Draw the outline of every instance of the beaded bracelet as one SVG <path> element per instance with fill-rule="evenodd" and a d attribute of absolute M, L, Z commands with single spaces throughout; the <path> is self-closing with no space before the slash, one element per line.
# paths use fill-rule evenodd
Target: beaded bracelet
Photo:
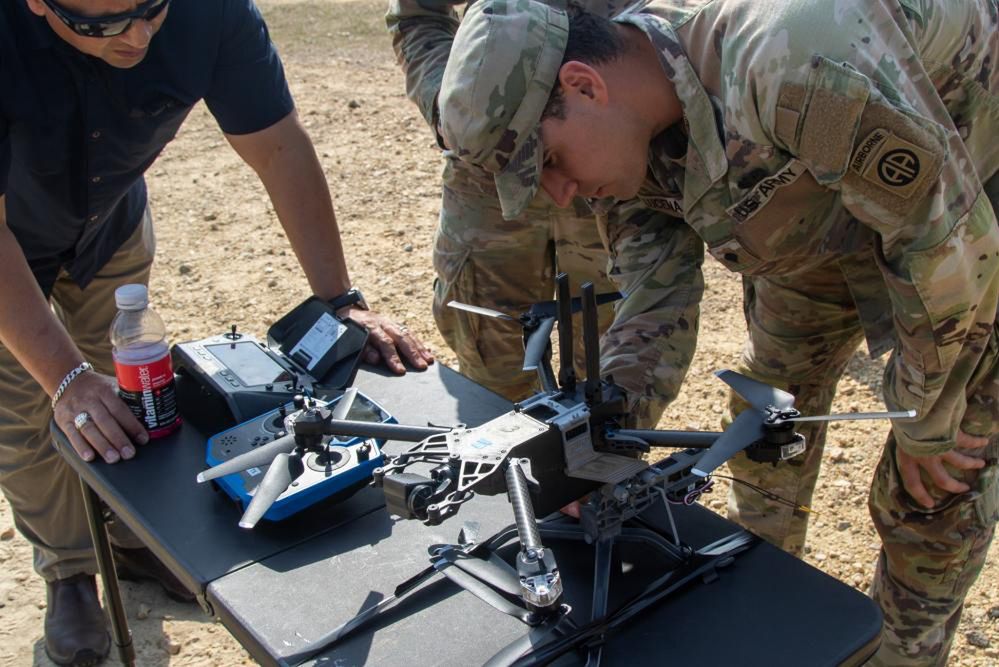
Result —
<path fill-rule="evenodd" d="M 93 366 L 88 362 L 85 361 L 70 371 L 63 379 L 54 393 L 51 400 L 51 404 L 53 412 L 57 403 L 70 384 L 79 376 L 85 372 L 93 370 Z"/>

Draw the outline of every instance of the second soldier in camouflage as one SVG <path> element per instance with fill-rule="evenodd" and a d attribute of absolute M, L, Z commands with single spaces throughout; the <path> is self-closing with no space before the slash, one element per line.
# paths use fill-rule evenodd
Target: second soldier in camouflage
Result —
<path fill-rule="evenodd" d="M 601 219 L 619 284 L 629 295 L 614 326 L 641 335 L 604 339 L 604 367 L 628 369 L 614 377 L 634 400 L 649 394 L 671 401 L 690 362 L 694 332 L 681 313 L 700 299 L 699 248 L 745 277 L 748 337 L 742 371 L 793 392 L 803 414 L 827 414 L 839 376 L 862 338 L 874 357 L 889 351 L 882 390 L 889 410 L 916 409 L 917 419 L 893 423 L 870 491 L 871 516 L 883 542 L 872 592 L 885 614 L 885 634 L 874 664 L 944 665 L 968 590 L 980 572 L 999 517 L 999 345 L 995 328 L 999 288 L 999 237 L 995 209 L 999 186 L 998 8 L 995 0 L 776 1 L 727 0 L 676 2 L 657 0 L 613 20 L 563 12 L 529 0 L 484 0 L 468 12 L 455 39 L 439 98 L 442 136 L 460 158 L 493 172 L 504 215 L 515 216 L 541 187 L 563 206 L 576 196 L 616 202 Z M 811 444 L 806 458 L 770 468 L 739 459 L 732 466 L 737 475 L 808 505 L 822 459 L 823 427 L 801 428 Z M 731 502 L 734 517 L 788 550 L 801 551 L 805 536 L 805 517 L 738 491 Z"/>

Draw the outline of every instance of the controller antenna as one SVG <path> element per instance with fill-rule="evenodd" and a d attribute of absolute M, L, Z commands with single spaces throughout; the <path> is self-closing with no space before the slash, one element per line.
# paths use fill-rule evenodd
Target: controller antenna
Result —
<path fill-rule="evenodd" d="M 573 342 L 572 303 L 568 275 L 563 272 L 556 277 L 557 293 L 556 292 L 558 321 L 560 365 L 558 382 L 562 390 L 568 394 L 572 394 L 576 387 L 576 379 L 574 365 Z"/>
<path fill-rule="evenodd" d="M 592 407 L 600 402 L 600 379 L 599 332 L 597 318 L 597 307 L 594 287 L 591 281 L 582 285 L 582 313 L 584 350 L 586 365 L 585 397 L 588 404 Z"/>

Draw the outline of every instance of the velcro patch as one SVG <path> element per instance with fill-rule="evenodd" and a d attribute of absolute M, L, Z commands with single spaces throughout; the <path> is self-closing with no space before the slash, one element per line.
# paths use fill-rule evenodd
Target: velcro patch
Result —
<path fill-rule="evenodd" d="M 726 210 L 738 222 L 744 222 L 755 215 L 780 189 L 795 182 L 806 171 L 806 167 L 798 160 L 792 159 L 775 173 L 760 180 L 747 195 Z"/>
<path fill-rule="evenodd" d="M 886 129 L 876 128 L 859 144 L 851 159 L 850 169 L 867 181 L 904 199 L 910 198 L 919 188 L 926 178 L 935 178 L 935 170 L 930 168 L 934 161 L 934 156 L 928 151 L 899 137 Z"/>

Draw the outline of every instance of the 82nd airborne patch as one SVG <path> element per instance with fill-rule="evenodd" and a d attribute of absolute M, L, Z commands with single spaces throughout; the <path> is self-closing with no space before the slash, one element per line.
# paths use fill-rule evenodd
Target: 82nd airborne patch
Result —
<path fill-rule="evenodd" d="M 874 130 L 861 142 L 851 158 L 850 169 L 867 181 L 897 196 L 907 199 L 918 189 L 925 178 L 934 176 L 929 166 L 935 161 L 931 152 L 899 137 L 888 130 L 879 128 Z"/>

